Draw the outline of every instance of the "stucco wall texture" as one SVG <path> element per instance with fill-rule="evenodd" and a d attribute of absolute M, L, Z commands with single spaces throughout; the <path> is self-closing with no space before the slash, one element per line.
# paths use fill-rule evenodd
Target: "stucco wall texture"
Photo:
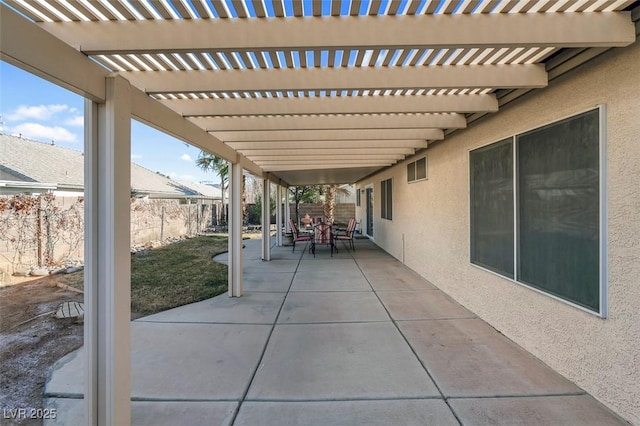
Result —
<path fill-rule="evenodd" d="M 640 426 L 640 79 L 640 45 L 637 41 L 633 46 L 608 52 L 585 65 L 553 81 L 548 87 L 506 106 L 498 113 L 428 149 L 428 180 L 407 184 L 406 161 L 358 184 L 359 189 L 374 184 L 374 237 L 376 243 L 553 368 L 577 384 L 626 419 Z M 513 135 L 591 109 L 599 104 L 606 104 L 606 197 L 608 245 L 608 318 L 603 319 L 474 266 L 469 263 L 469 150 L 492 143 Z M 380 180 L 393 178 L 393 221 L 380 219 Z M 364 192 L 363 202 L 356 212 L 357 218 L 364 221 Z"/>

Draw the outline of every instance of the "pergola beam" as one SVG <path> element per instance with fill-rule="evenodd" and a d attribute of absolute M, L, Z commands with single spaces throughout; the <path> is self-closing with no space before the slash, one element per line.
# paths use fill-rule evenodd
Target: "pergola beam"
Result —
<path fill-rule="evenodd" d="M 466 128 L 466 120 L 464 116 L 456 113 L 449 114 L 420 114 L 402 115 L 398 114 L 382 115 L 339 115 L 277 116 L 273 117 L 263 116 L 221 117 L 192 117 L 189 119 L 199 127 L 212 131 L 281 130 L 312 129 L 382 129 L 405 128 Z"/>
<path fill-rule="evenodd" d="M 0 25 L 3 34 L 11 34 L 2 38 L 0 45 L 0 55 L 1 59 L 96 102 L 105 102 L 105 79 L 110 73 L 77 51 L 17 14 L 5 5 L 0 3 Z M 173 111 L 134 87 L 131 87 L 131 114 L 135 119 L 185 142 L 233 162 L 238 160 L 237 153 L 214 136 L 204 131 Z M 257 176 L 262 176 L 262 170 L 245 158 L 240 158 L 243 167 Z"/>
<path fill-rule="evenodd" d="M 259 131 L 211 132 L 217 137 L 230 145 L 233 142 L 239 142 L 304 141 L 316 141 L 365 140 L 369 141 L 380 140 L 440 140 L 444 138 L 444 134 L 441 129 L 429 128 L 418 129 L 410 128 L 396 128 L 392 129 L 345 129 L 337 130 L 331 129 L 309 130 L 277 130 Z"/>
<path fill-rule="evenodd" d="M 87 54 L 180 52 L 268 50 L 378 49 L 411 46 L 416 48 L 505 47 L 545 47 L 552 46 L 571 47 L 626 46 L 635 40 L 635 30 L 628 11 L 602 13 L 528 14 L 438 14 L 381 16 L 326 17 L 290 20 L 282 19 L 204 19 L 47 23 L 38 24 L 48 31 Z"/>
<path fill-rule="evenodd" d="M 374 160 L 401 160 L 405 158 L 405 155 L 401 154 L 372 154 L 325 154 L 315 155 L 311 158 L 324 161 L 337 161 L 354 159 L 355 160 L 359 159 Z M 301 162 L 308 161 L 311 157 L 305 154 L 295 154 L 286 156 L 274 155 L 268 155 L 264 154 L 252 156 L 253 161 L 259 164 L 263 162 L 278 160 L 285 161 L 299 161 Z"/>
<path fill-rule="evenodd" d="M 367 148 L 371 149 L 384 148 L 427 148 L 428 144 L 426 140 L 327 140 L 325 141 L 276 141 L 254 142 L 231 142 L 227 144 L 237 150 L 264 150 L 265 154 L 274 149 L 286 149 L 293 150 L 322 147 L 325 148 Z"/>
<path fill-rule="evenodd" d="M 132 98 L 132 113 L 137 120 L 206 151 L 212 152 L 228 161 L 237 162 L 236 153 L 232 148 L 225 145 L 214 136 L 207 133 L 162 104 L 149 98 L 149 96 L 138 90 L 134 90 Z"/>
<path fill-rule="evenodd" d="M 231 70 L 205 70 L 158 72 L 133 72 L 121 71 L 122 75 L 136 86 L 152 94 L 181 93 L 234 92 L 329 90 L 397 90 L 427 88 L 521 88 L 525 87 L 538 88 L 547 86 L 547 74 L 542 64 L 505 64 L 503 65 L 448 65 L 413 67 L 382 67 L 249 69 L 239 72 Z"/>
<path fill-rule="evenodd" d="M 344 158 L 340 160 L 328 160 L 321 157 L 312 156 L 302 160 L 290 160 L 283 156 L 284 157 L 267 160 L 262 160 L 258 161 L 258 164 L 265 165 L 300 165 L 321 164 L 325 164 L 329 165 L 333 164 L 337 165 L 350 164 L 365 164 L 363 165 L 386 163 L 393 163 L 397 160 L 384 158 L 380 159 L 354 158 Z"/>
<path fill-rule="evenodd" d="M 294 152 L 298 154 L 303 153 L 308 156 L 323 155 L 347 155 L 372 153 L 381 154 L 395 154 L 410 155 L 415 152 L 415 148 L 377 148 L 375 151 L 369 148 L 345 148 L 317 148 L 299 149 Z M 285 157 L 293 153 L 290 149 L 275 149 L 268 152 L 272 155 Z M 266 152 L 263 150 L 242 150 L 243 154 L 250 157 L 254 155 L 262 155 Z"/>
<path fill-rule="evenodd" d="M 264 166 L 264 169 L 270 172 L 295 171 L 315 170 L 334 169 L 372 168 L 388 167 L 394 163 L 388 162 L 381 162 L 377 164 L 329 164 L 331 165 L 323 164 L 293 165 L 274 165 Z"/>
<path fill-rule="evenodd" d="M 452 95 L 388 96 L 383 98 L 375 96 L 271 98 L 231 99 L 178 99 L 158 100 L 164 105 L 184 116 L 221 116 L 244 115 L 314 114 L 382 113 L 420 113 L 453 112 L 463 113 L 472 112 L 494 112 L 498 110 L 498 103 L 494 94 L 456 94 Z"/>
<path fill-rule="evenodd" d="M 93 101 L 98 102 L 105 102 L 105 79 L 109 73 L 103 68 L 63 42 L 22 17 L 2 3 L 0 7 L 0 26 L 2 33 L 0 48 L 0 59 Z"/>

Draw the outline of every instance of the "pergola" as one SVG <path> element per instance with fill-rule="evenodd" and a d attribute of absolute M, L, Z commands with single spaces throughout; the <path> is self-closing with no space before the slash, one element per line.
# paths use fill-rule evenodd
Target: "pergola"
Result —
<path fill-rule="evenodd" d="M 129 197 L 130 121 L 131 117 L 231 162 L 229 296 L 242 296 L 240 185 L 243 169 L 265 180 L 263 198 L 269 198 L 269 182 L 276 183 L 278 204 L 282 202 L 281 188 L 290 185 L 355 182 L 409 157 L 532 90 L 544 87 L 553 79 L 613 47 L 626 46 L 635 41 L 637 14 L 637 2 L 626 0 L 366 0 L 303 1 L 277 0 L 14 0 L 1 4 L 1 59 L 85 96 L 86 278 L 87 417 L 91 424 L 127 424 L 129 420 Z M 263 232 L 263 259 L 269 260 L 270 241 L 266 225 Z"/>

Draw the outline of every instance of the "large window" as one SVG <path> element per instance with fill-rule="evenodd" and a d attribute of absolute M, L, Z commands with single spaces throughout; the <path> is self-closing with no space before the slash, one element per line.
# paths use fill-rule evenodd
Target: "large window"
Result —
<path fill-rule="evenodd" d="M 471 262 L 592 311 L 604 314 L 601 246 L 600 183 L 600 109 L 595 109 L 470 152 Z"/>
<path fill-rule="evenodd" d="M 392 179 L 388 179 L 381 182 L 381 218 L 385 219 L 392 220 Z"/>
<path fill-rule="evenodd" d="M 471 208 L 471 261 L 479 265 L 514 279 L 514 228 L 513 187 L 513 149 L 512 138 L 471 152 L 470 160 Z"/>

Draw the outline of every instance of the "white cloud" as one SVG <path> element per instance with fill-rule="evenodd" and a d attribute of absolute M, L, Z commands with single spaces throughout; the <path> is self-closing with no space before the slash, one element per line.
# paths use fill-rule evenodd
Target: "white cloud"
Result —
<path fill-rule="evenodd" d="M 66 120 L 65 120 L 64 124 L 66 125 L 79 127 L 83 127 L 84 125 L 84 117 L 82 116 L 75 116 Z"/>
<path fill-rule="evenodd" d="M 185 161 L 189 162 L 193 162 L 193 160 L 190 155 L 185 153 L 180 158 Z"/>
<path fill-rule="evenodd" d="M 77 142 L 77 136 L 65 128 L 57 126 L 46 126 L 35 123 L 22 123 L 12 128 L 11 133 L 15 135 L 22 135 L 23 137 L 30 138 L 47 142 L 53 141 L 60 142 Z"/>
<path fill-rule="evenodd" d="M 131 154 L 131 158 L 132 160 L 135 159 L 140 159 L 144 157 L 140 154 Z"/>
<path fill-rule="evenodd" d="M 43 105 L 31 106 L 21 105 L 13 112 L 6 115 L 6 119 L 9 121 L 22 121 L 32 119 L 45 121 L 51 119 L 56 114 L 68 110 L 70 106 L 63 104 L 52 104 L 48 105 Z"/>

